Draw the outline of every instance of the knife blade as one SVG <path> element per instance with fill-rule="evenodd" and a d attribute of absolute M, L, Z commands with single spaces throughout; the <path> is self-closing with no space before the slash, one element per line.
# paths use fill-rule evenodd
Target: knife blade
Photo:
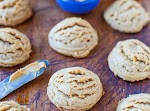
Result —
<path fill-rule="evenodd" d="M 15 90 L 25 84 L 29 82 L 43 74 L 45 70 L 49 65 L 49 61 L 47 60 L 41 60 L 37 61 L 26 66 L 27 67 L 22 68 L 19 70 L 15 72 L 11 75 L 2 81 L 0 83 L 0 100 L 2 99 Z"/>

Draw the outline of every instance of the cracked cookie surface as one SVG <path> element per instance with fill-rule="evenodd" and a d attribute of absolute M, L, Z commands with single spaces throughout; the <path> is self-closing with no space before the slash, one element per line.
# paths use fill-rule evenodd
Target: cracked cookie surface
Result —
<path fill-rule="evenodd" d="M 128 39 L 130 40 L 121 41 L 117 43 L 117 44 L 109 55 L 108 60 L 109 66 L 112 72 L 117 76 L 118 76 L 124 80 L 130 81 L 132 82 L 147 79 L 145 78 L 150 78 L 150 48 L 146 45 L 140 41 L 135 39 Z"/>
<path fill-rule="evenodd" d="M 49 82 L 47 90 L 47 93 L 52 103 L 55 104 L 60 111 L 85 111 L 90 109 L 91 108 L 99 101 L 103 94 L 103 88 L 99 78 L 96 74 L 84 68 L 78 67 L 70 67 L 72 68 L 67 68 L 60 70 L 53 74 Z"/>
<path fill-rule="evenodd" d="M 150 111 L 150 94 L 142 93 L 141 94 L 137 94 L 131 95 L 127 98 L 126 98 L 119 102 L 118 106 L 116 111 Z"/>
<path fill-rule="evenodd" d="M 147 25 L 150 21 L 150 14 L 148 14 L 142 6 L 135 0 L 117 0 L 105 11 L 104 16 L 104 17 L 108 24 L 110 24 L 111 27 L 119 31 L 127 33 L 133 33 L 140 32 L 146 24 Z"/>
<path fill-rule="evenodd" d="M 0 25 L 10 26 L 14 26 L 18 25 L 22 23 L 26 20 L 32 16 L 32 10 L 29 4 L 28 0 L 0 0 Z"/>
<path fill-rule="evenodd" d="M 2 28 L 4 29 L 0 29 L 0 66 L 7 67 L 11 67 L 22 63 L 26 61 L 30 56 L 31 50 L 32 52 L 31 48 L 31 45 L 29 40 L 27 36 L 20 32 L 14 29 L 8 28 Z"/>
<path fill-rule="evenodd" d="M 87 21 L 80 18 L 79 18 L 71 17 L 73 18 L 68 18 L 59 23 L 50 31 L 49 36 L 49 43 L 51 47 L 52 48 L 56 51 L 67 56 L 71 56 L 77 58 L 83 58 L 87 56 L 90 52 L 98 43 L 98 36 L 96 31 L 95 30 Z"/>
<path fill-rule="evenodd" d="M 21 106 L 21 105 L 13 101 L 3 101 L 5 102 L 0 102 L 0 111 L 30 111 L 30 109 L 25 107 L 26 106 Z"/>

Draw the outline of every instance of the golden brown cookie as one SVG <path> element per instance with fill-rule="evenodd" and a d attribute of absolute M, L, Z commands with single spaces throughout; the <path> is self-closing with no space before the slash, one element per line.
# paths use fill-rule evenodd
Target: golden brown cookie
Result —
<path fill-rule="evenodd" d="M 131 95 L 127 98 L 126 98 L 119 102 L 118 106 L 116 111 L 150 111 L 150 94 L 142 93 L 141 94 L 137 94 Z"/>
<path fill-rule="evenodd" d="M 150 16 L 140 4 L 135 0 L 117 0 L 105 11 L 104 16 L 104 17 L 108 24 L 110 24 L 111 27 L 119 31 L 127 33 L 133 33 L 140 32 L 146 24 L 147 25 L 150 21 Z"/>
<path fill-rule="evenodd" d="M 94 29 L 87 21 L 80 18 L 79 18 L 71 17 L 73 18 L 68 18 L 64 20 L 59 23 L 50 31 L 49 36 L 49 43 L 52 48 L 56 51 L 67 56 L 71 56 L 77 58 L 83 58 L 87 56 L 90 52 L 98 43 L 98 37 L 97 33 Z"/>
<path fill-rule="evenodd" d="M 20 32 L 14 29 L 8 28 L 2 28 L 4 29 L 0 29 L 0 66 L 7 67 L 11 67 L 22 63 L 26 61 L 30 56 L 31 50 L 32 52 L 31 48 L 31 45 L 29 40 L 27 36 Z"/>
<path fill-rule="evenodd" d="M 28 0 L 0 0 L 0 25 L 10 26 L 14 26 L 18 25 L 22 23 L 26 20 L 32 16 L 32 10 L 29 4 Z"/>
<path fill-rule="evenodd" d="M 21 106 L 21 105 L 13 101 L 3 101 L 5 102 L 0 102 L 0 111 L 30 111 L 30 109 L 25 107 L 26 106 Z"/>
<path fill-rule="evenodd" d="M 49 82 L 47 90 L 47 95 L 48 93 L 49 98 L 54 105 L 61 111 L 85 111 L 91 109 L 100 99 L 104 93 L 103 94 L 103 89 L 102 84 L 98 76 L 94 73 L 84 68 L 78 67 L 70 67 L 72 68 L 67 68 L 60 70 L 53 74 Z"/>
<path fill-rule="evenodd" d="M 146 79 L 146 78 L 150 78 L 150 48 L 146 45 L 140 41 L 135 39 L 131 39 L 127 40 L 119 42 L 118 43 L 113 49 L 109 55 L 108 60 L 109 66 L 111 70 L 115 75 L 116 76 L 118 76 L 124 80 L 130 81 L 133 82 Z"/>

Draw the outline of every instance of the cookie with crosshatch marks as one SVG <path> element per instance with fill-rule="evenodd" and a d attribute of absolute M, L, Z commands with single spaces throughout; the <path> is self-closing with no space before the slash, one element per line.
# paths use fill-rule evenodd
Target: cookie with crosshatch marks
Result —
<path fill-rule="evenodd" d="M 21 64 L 22 63 L 26 61 L 30 56 L 31 50 L 32 52 L 31 47 L 31 45 L 29 40 L 27 36 L 20 32 L 15 29 L 9 28 L 4 28 L 0 29 L 0 66 L 6 67 L 10 67 Z"/>
<path fill-rule="evenodd" d="M 87 56 L 90 52 L 98 43 L 98 37 L 97 33 L 93 27 L 85 20 L 84 20 L 80 18 L 72 17 L 64 20 L 59 23 L 50 31 L 49 36 L 49 43 L 51 47 L 52 48 L 56 51 L 62 54 L 67 56 L 71 56 L 77 58 L 83 58 Z"/>
<path fill-rule="evenodd" d="M 30 18 L 32 15 L 32 10 L 29 4 L 28 0 L 0 0 L 0 25 L 10 26 L 14 26 L 18 25 L 22 23 L 26 20 Z"/>
<path fill-rule="evenodd" d="M 115 75 L 116 76 L 118 76 L 124 80 L 126 80 L 132 82 L 143 80 L 149 78 L 150 80 L 150 47 L 149 47 L 140 41 L 135 39 L 129 39 L 127 40 L 118 42 L 117 44 L 110 53 L 108 57 L 108 63 L 111 70 Z"/>
<path fill-rule="evenodd" d="M 104 16 L 104 17 L 108 24 L 110 24 L 111 27 L 119 31 L 127 33 L 133 33 L 140 32 L 146 24 L 147 25 L 150 21 L 150 13 L 149 15 L 141 5 L 140 3 L 139 3 L 135 0 L 117 0 L 105 11 Z"/>
<path fill-rule="evenodd" d="M 119 103 L 116 111 L 150 111 L 150 94 L 145 93 L 141 93 L 139 94 L 135 94 L 131 95 L 128 97 L 120 101 Z"/>
<path fill-rule="evenodd" d="M 60 70 L 53 74 L 51 78 L 50 79 L 48 86 L 47 91 L 48 96 L 52 103 L 61 111 L 85 111 L 91 109 L 100 99 L 104 93 L 103 90 L 102 84 L 98 76 L 94 73 L 84 68 L 80 67 L 70 67 L 72 68 L 67 68 Z"/>
<path fill-rule="evenodd" d="M 26 106 L 21 106 L 21 105 L 13 101 L 2 101 L 4 102 L 0 102 L 0 111 L 30 111 L 30 109 L 25 107 Z"/>

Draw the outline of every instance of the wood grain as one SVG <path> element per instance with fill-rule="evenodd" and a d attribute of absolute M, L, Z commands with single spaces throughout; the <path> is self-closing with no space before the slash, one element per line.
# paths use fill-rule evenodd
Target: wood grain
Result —
<path fill-rule="evenodd" d="M 76 15 L 70 14 L 61 10 L 55 2 L 55 0 L 30 0 L 34 13 L 33 17 L 29 20 L 22 24 L 14 28 L 18 29 L 27 35 L 31 39 L 32 47 L 33 51 L 29 60 L 23 64 L 12 68 L 0 68 L 0 81 L 2 80 L 18 69 L 30 63 L 40 59 L 47 59 L 51 61 L 51 65 L 46 71 L 43 75 L 29 83 L 18 89 L 3 99 L 4 100 L 14 100 L 20 103 L 20 104 L 27 105 L 27 107 L 31 108 L 31 111 L 58 111 L 58 109 L 52 104 L 48 98 L 47 93 L 47 85 L 50 78 L 53 73 L 63 68 L 74 66 L 80 66 L 88 69 L 98 74 L 104 86 L 105 94 L 102 98 L 90 111 L 115 111 L 118 103 L 121 99 L 126 97 L 130 94 L 143 92 L 144 93 L 150 93 L 150 84 L 149 80 L 146 80 L 134 83 L 126 82 L 117 77 L 114 76 L 112 72 L 108 69 L 107 58 L 109 53 L 118 41 L 132 38 L 141 40 L 145 43 L 150 46 L 150 25 L 146 26 L 140 33 L 134 34 L 125 34 L 114 30 L 104 21 L 103 17 L 103 13 L 105 10 L 114 0 L 102 0 L 101 3 L 95 10 L 88 14 L 82 15 Z M 93 50 L 87 58 L 83 59 L 77 59 L 69 57 L 66 57 L 57 53 L 51 49 L 48 43 L 48 33 L 53 26 L 65 18 L 74 16 L 81 17 L 90 22 L 97 31 L 99 35 L 99 43 L 97 47 Z M 141 4 L 150 12 L 149 3 L 150 5 L 150 0 L 140 0 Z"/>

